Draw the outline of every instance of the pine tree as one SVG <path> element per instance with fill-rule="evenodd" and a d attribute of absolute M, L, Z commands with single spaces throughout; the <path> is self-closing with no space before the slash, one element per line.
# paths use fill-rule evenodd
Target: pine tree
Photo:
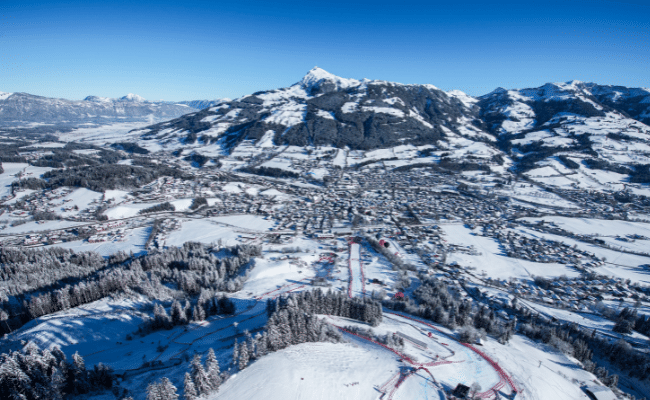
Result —
<path fill-rule="evenodd" d="M 151 382 L 147 387 L 147 400 L 164 400 L 161 392 L 161 388 L 159 383 L 157 382 Z"/>
<path fill-rule="evenodd" d="M 220 368 L 213 349 L 210 348 L 206 359 L 205 366 L 206 371 L 208 378 L 213 390 L 217 391 L 221 383 Z"/>
<path fill-rule="evenodd" d="M 11 328 L 8 323 L 9 317 L 5 310 L 0 310 L 0 321 L 3 321 L 5 324 L 7 328 L 7 331 L 10 332 L 12 331 Z"/>
<path fill-rule="evenodd" d="M 13 398 L 20 399 L 21 393 L 26 393 L 30 391 L 33 386 L 33 382 L 29 375 L 22 369 L 17 359 L 19 354 L 16 352 L 8 354 L 2 354 L 2 358 L 0 364 L 0 382 L 12 382 L 9 394 L 13 394 Z"/>
<path fill-rule="evenodd" d="M 171 315 L 172 321 L 174 325 L 183 325 L 187 323 L 187 321 L 186 316 L 180 303 L 176 300 L 174 300 L 174 301 L 171 308 Z"/>
<path fill-rule="evenodd" d="M 164 377 L 159 385 L 160 394 L 162 395 L 162 400 L 177 400 L 178 398 L 177 389 L 171 382 L 168 378 Z"/>
<path fill-rule="evenodd" d="M 255 358 L 258 358 L 264 356 L 267 352 L 267 348 L 266 344 L 267 342 L 266 333 L 263 335 L 258 332 L 255 337 L 256 347 L 256 353 Z"/>
<path fill-rule="evenodd" d="M 187 321 L 191 320 L 192 314 L 192 308 L 189 302 L 189 301 L 186 300 L 184 305 L 183 310 L 185 313 L 185 320 Z"/>
<path fill-rule="evenodd" d="M 198 395 L 196 388 L 190 374 L 187 372 L 185 373 L 184 384 L 184 400 L 195 400 Z"/>
<path fill-rule="evenodd" d="M 237 339 L 235 339 L 233 347 L 232 362 L 234 366 L 237 366 L 238 365 L 239 355 L 239 348 Z"/>
<path fill-rule="evenodd" d="M 245 343 L 241 346 L 240 350 L 238 366 L 240 370 L 241 370 L 245 369 L 248 364 L 249 360 L 249 356 L 248 347 Z"/>
<path fill-rule="evenodd" d="M 88 381 L 88 375 L 83 358 L 78 352 L 75 352 L 72 357 L 73 361 L 72 367 L 73 389 L 76 393 L 83 394 L 88 392 L 90 388 Z"/>
<path fill-rule="evenodd" d="M 194 306 L 192 316 L 193 321 L 201 321 L 205 320 L 205 312 L 203 308 L 200 304 L 198 304 Z"/>
<path fill-rule="evenodd" d="M 246 330 L 245 333 L 246 341 L 246 345 L 248 348 L 249 359 L 255 359 L 256 357 L 256 348 L 255 341 L 252 336 L 248 330 Z"/>
<path fill-rule="evenodd" d="M 198 394 L 203 395 L 208 394 L 212 389 L 210 382 L 201 362 L 201 355 L 195 354 L 192 361 L 191 370 L 191 375 Z"/>

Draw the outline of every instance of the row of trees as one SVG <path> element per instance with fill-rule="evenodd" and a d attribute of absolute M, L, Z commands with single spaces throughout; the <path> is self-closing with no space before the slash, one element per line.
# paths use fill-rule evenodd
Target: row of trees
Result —
<path fill-rule="evenodd" d="M 195 210 L 203 206 L 207 206 L 208 204 L 208 202 L 206 198 L 201 196 L 194 198 L 191 206 L 190 207 L 191 210 Z"/>
<path fill-rule="evenodd" d="M 162 203 L 154 206 L 139 210 L 139 214 L 145 214 L 157 212 L 170 211 L 175 211 L 175 206 L 172 204 L 168 202 L 164 202 Z"/>
<path fill-rule="evenodd" d="M 0 356 L 0 398 L 15 400 L 35 400 L 39 399 L 60 400 L 69 394 L 84 394 L 96 389 L 112 388 L 115 376 L 111 368 L 100 363 L 91 370 L 87 370 L 83 358 L 76 352 L 72 357 L 72 361 L 68 361 L 64 353 L 56 346 L 49 350 L 39 350 L 37 346 L 30 342 L 22 350 L 5 353 Z"/>
<path fill-rule="evenodd" d="M 617 315 L 616 323 L 613 328 L 614 331 L 619 333 L 630 334 L 634 330 L 646 336 L 650 336 L 650 316 L 644 315 L 643 314 L 639 315 L 636 310 L 629 309 L 627 306 Z"/>
<path fill-rule="evenodd" d="M 342 340 L 340 333 L 332 326 L 317 317 L 316 314 L 326 314 L 355 319 L 377 326 L 382 320 L 381 303 L 368 299 L 349 298 L 341 293 L 329 291 L 325 293 L 319 288 L 309 292 L 293 293 L 286 297 L 281 297 L 276 300 L 267 299 L 267 312 L 269 316 L 265 331 L 254 336 L 247 333 L 245 341 L 239 344 L 235 342 L 233 354 L 233 365 L 241 370 L 245 368 L 249 362 L 270 352 L 277 351 L 292 345 L 308 342 L 331 342 L 336 343 Z M 387 339 L 391 344 L 393 339 Z"/>
<path fill-rule="evenodd" d="M 93 252 L 74 253 L 70 250 L 53 248 L 39 251 L 31 249 L 0 249 L 0 288 L 4 289 L 0 304 L 0 333 L 8 332 L 35 318 L 97 300 L 109 295 L 134 292 L 145 295 L 152 299 L 162 299 L 184 297 L 191 299 L 200 297 L 196 315 L 206 315 L 213 311 L 213 305 L 208 306 L 206 302 L 214 297 L 214 292 L 231 292 L 239 290 L 246 279 L 252 259 L 261 254 L 261 246 L 241 245 L 231 248 L 215 249 L 199 243 L 187 243 L 179 248 L 173 248 L 137 257 L 123 253 L 118 253 L 107 260 Z M 222 257 L 215 256 L 215 251 L 219 252 Z"/>
<path fill-rule="evenodd" d="M 249 167 L 239 168 L 239 171 L 252 174 L 272 177 L 279 178 L 293 178 L 295 179 L 300 177 L 300 174 L 288 170 L 271 167 L 261 167 L 255 168 Z"/>
<path fill-rule="evenodd" d="M 267 311 L 269 317 L 264 331 L 253 335 L 247 331 L 244 332 L 244 339 L 240 342 L 235 338 L 232 356 L 232 367 L 241 371 L 246 368 L 250 362 L 272 352 L 280 350 L 292 345 L 309 342 L 324 342 L 337 343 L 342 341 L 342 337 L 336 328 L 320 319 L 314 314 L 329 314 L 358 319 L 371 323 L 378 324 L 381 320 L 381 305 L 377 301 L 369 300 L 352 299 L 330 291 L 325 294 L 319 288 L 311 292 L 293 293 L 286 297 L 267 301 Z M 185 374 L 183 396 L 183 400 L 192 400 L 216 392 L 228 375 L 221 372 L 213 350 L 209 350 L 205 364 L 201 365 L 201 356 L 195 355 L 191 364 L 191 371 Z M 149 385 L 147 400 L 176 400 L 179 396 L 176 388 L 166 377 Z M 366 330 L 358 332 L 398 349 L 404 346 L 404 340 L 394 335 L 379 337 Z M 174 312 L 181 306 L 172 306 L 172 320 L 180 320 L 174 315 L 180 315 L 181 311 Z"/>
<path fill-rule="evenodd" d="M 342 292 L 333 292 L 330 290 L 325 294 L 319 287 L 315 290 L 292 294 L 288 297 L 281 297 L 276 300 L 267 300 L 267 312 L 270 318 L 277 310 L 291 309 L 296 308 L 307 313 L 332 315 L 355 319 L 369 324 L 373 326 L 378 326 L 381 322 L 383 317 L 381 304 L 378 301 L 367 298 L 350 298 Z"/>
<path fill-rule="evenodd" d="M 190 372 L 185 373 L 183 385 L 183 400 L 194 400 L 202 396 L 208 395 L 217 391 L 226 376 L 220 372 L 220 367 L 215 355 L 214 350 L 210 347 L 204 365 L 199 354 L 195 354 L 191 363 Z M 147 388 L 147 400 L 177 400 L 179 397 L 177 389 L 169 379 L 165 377 L 158 381 L 150 383 Z M 130 397 L 123 400 L 134 400 Z"/>
<path fill-rule="evenodd" d="M 598 341 L 594 332 L 588 335 L 585 332 L 578 334 L 579 328 L 576 326 L 570 328 L 551 325 L 546 321 L 542 322 L 534 318 L 529 322 L 520 323 L 519 328 L 519 332 L 534 340 L 542 342 L 555 348 L 564 353 L 574 357 L 582 363 L 584 369 L 595 374 L 602 382 L 611 387 L 616 387 L 618 383 L 618 375 L 609 375 L 609 370 L 603 366 L 598 366 L 592 359 L 594 353 L 589 342 Z"/>
<path fill-rule="evenodd" d="M 389 347 L 398 351 L 403 351 L 404 347 L 404 339 L 394 333 L 389 334 L 379 335 L 375 334 L 371 328 L 363 328 L 356 326 L 345 326 L 346 330 L 373 340 L 380 343 L 384 344 Z"/>
<path fill-rule="evenodd" d="M 154 306 L 153 318 L 144 323 L 139 329 L 139 333 L 144 335 L 156 330 L 163 329 L 170 329 L 175 326 L 186 325 L 191 321 L 197 322 L 202 321 L 213 315 L 231 315 L 235 313 L 236 307 L 232 300 L 224 295 L 212 297 L 208 297 L 210 292 L 203 290 L 196 303 L 192 306 L 189 300 L 185 300 L 184 306 L 178 300 L 174 300 L 171 306 L 170 313 L 159 303 Z"/>
<path fill-rule="evenodd" d="M 460 338 L 466 341 L 474 340 L 481 335 L 480 330 L 498 338 L 500 342 L 505 343 L 510 340 L 515 330 L 516 324 L 516 319 L 505 322 L 497 318 L 494 310 L 484 306 L 479 307 L 470 300 L 466 299 L 462 300 L 451 294 L 448 290 L 446 284 L 436 278 L 420 275 L 421 285 L 414 291 L 414 295 L 420 304 L 416 305 L 409 297 L 403 300 L 388 300 L 383 302 L 385 306 L 395 310 L 402 311 L 428 319 L 452 329 L 471 327 L 480 331 L 475 332 L 468 328 L 462 331 L 467 334 Z"/>
<path fill-rule="evenodd" d="M 12 188 L 16 189 L 20 188 L 25 189 L 38 190 L 47 188 L 53 189 L 65 186 L 72 187 L 83 187 L 100 192 L 107 190 L 125 188 L 139 188 L 163 176 L 190 180 L 194 177 L 177 169 L 159 165 L 147 167 L 117 164 L 101 164 L 99 165 L 89 165 L 49 171 L 42 175 L 44 179 L 34 178 L 23 179 L 12 183 Z"/>

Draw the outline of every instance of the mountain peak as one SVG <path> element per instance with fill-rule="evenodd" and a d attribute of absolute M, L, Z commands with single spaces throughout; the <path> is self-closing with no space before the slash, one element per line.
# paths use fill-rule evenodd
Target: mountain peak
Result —
<path fill-rule="evenodd" d="M 99 102 L 100 103 L 105 102 L 109 102 L 112 100 L 109 98 L 91 95 L 83 99 L 85 101 Z"/>
<path fill-rule="evenodd" d="M 123 101 L 138 102 L 144 102 L 145 100 L 144 98 L 140 96 L 135 94 L 130 93 L 125 96 L 124 96 L 119 99 Z"/>
<path fill-rule="evenodd" d="M 318 67 L 314 67 L 307 73 L 299 83 L 306 89 L 315 90 L 320 90 L 324 92 L 327 92 L 359 85 L 360 81 L 353 79 L 345 79 L 330 73 Z"/>

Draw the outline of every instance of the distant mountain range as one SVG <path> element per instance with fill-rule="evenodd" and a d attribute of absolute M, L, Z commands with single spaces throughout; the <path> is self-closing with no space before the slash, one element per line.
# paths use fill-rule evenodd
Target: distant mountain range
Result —
<path fill-rule="evenodd" d="M 477 165 L 503 166 L 523 173 L 546 164 L 562 175 L 581 166 L 630 176 L 630 181 L 650 179 L 650 90 L 581 82 L 551 83 L 535 88 L 508 90 L 500 88 L 480 97 L 472 97 L 460 91 L 443 91 L 429 84 L 417 85 L 365 79 L 361 80 L 341 78 L 315 67 L 298 82 L 286 88 L 258 92 L 236 99 L 207 100 L 180 102 L 149 102 L 136 95 L 128 95 L 118 99 L 88 97 L 82 101 L 52 99 L 20 93 L 0 94 L 0 123 L 7 125 L 17 121 L 47 123 L 71 121 L 163 121 L 131 132 L 130 137 L 154 151 L 163 150 L 215 155 L 230 155 L 240 146 L 273 152 L 282 151 L 287 145 L 327 147 L 367 152 L 376 150 L 412 146 L 414 157 L 432 157 Z"/>
<path fill-rule="evenodd" d="M 201 150 L 214 154 L 216 147 L 227 155 L 241 144 L 266 147 L 294 146 L 328 146 L 367 151 L 404 145 L 429 147 L 428 151 L 446 150 L 445 156 L 488 163 L 496 160 L 524 171 L 532 169 L 542 160 L 563 155 L 567 165 L 574 168 L 574 163 L 565 157 L 594 158 L 602 168 L 621 173 L 632 173 L 650 163 L 650 102 L 650 90 L 579 82 L 549 83 L 537 88 L 510 90 L 499 88 L 483 96 L 473 97 L 456 90 L 447 92 L 430 85 L 411 85 L 375 80 L 359 80 L 342 78 L 315 67 L 296 84 L 286 88 L 259 92 L 233 100 L 221 102 L 192 113 L 138 130 L 142 140 L 158 142 L 162 147 Z"/>
<path fill-rule="evenodd" d="M 76 101 L 38 96 L 25 93 L 0 93 L 0 126 L 13 126 L 29 124 L 51 124 L 73 126 L 86 123 L 101 124 L 120 122 L 153 122 L 175 118 L 218 103 L 221 100 L 200 100 L 179 102 L 149 101 L 135 94 L 129 94 L 120 98 L 110 98 L 94 96 L 89 96 L 81 101 Z"/>

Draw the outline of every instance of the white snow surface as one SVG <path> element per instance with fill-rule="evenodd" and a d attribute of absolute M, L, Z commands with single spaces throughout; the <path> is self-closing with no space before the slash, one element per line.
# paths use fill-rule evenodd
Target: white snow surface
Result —
<path fill-rule="evenodd" d="M 272 221 L 259 216 L 253 215 L 242 215 L 240 216 L 227 216 L 210 218 L 213 220 L 225 224 L 234 226 L 240 228 L 248 229 L 258 231 L 264 231 L 272 228 L 276 223 Z"/>
<path fill-rule="evenodd" d="M 337 90 L 360 85 L 362 83 L 355 79 L 345 79 L 332 74 L 318 67 L 315 67 L 305 75 L 299 83 L 301 85 L 305 88 L 310 88 L 317 87 L 325 82 L 333 84 Z"/>
<path fill-rule="evenodd" d="M 281 400 L 305 398 L 323 400 L 327 399 L 338 400 L 343 399 L 374 400 L 379 396 L 374 386 L 388 380 L 398 367 L 394 354 L 384 351 L 376 351 L 370 347 L 351 344 L 303 343 L 268 355 L 241 372 L 233 376 L 221 387 L 219 392 L 209 396 L 207 400 L 229 400 L 252 399 Z"/>
<path fill-rule="evenodd" d="M 463 103 L 466 107 L 470 108 L 479 101 L 478 99 L 469 95 L 459 90 L 452 90 L 445 93 L 449 94 L 448 95 L 457 99 Z"/>

